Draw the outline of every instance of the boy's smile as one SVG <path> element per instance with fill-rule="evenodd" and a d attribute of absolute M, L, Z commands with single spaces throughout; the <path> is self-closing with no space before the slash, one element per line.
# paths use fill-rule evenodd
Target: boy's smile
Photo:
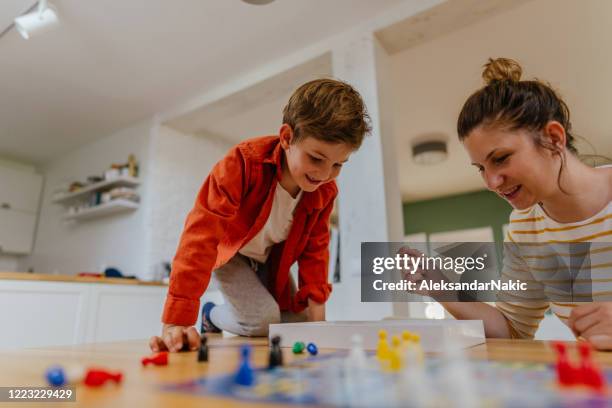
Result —
<path fill-rule="evenodd" d="M 294 196 L 301 190 L 308 192 L 314 191 L 323 184 L 334 180 L 339 174 L 343 164 L 347 161 L 354 148 L 346 143 L 332 143 L 317 139 L 311 136 L 306 136 L 294 143 L 293 138 L 294 134 L 290 126 L 284 124 L 280 131 L 281 145 L 284 151 L 283 170 L 283 176 L 281 180 L 281 186 Z"/>

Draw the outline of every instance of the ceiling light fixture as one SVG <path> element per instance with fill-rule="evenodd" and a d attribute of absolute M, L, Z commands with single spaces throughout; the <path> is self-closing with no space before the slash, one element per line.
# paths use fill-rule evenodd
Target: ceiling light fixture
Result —
<path fill-rule="evenodd" d="M 37 10 L 34 11 L 15 18 L 14 23 L 16 29 L 24 39 L 28 39 L 32 36 L 44 32 L 58 24 L 59 20 L 55 9 L 52 5 L 48 4 L 47 0 L 39 0 Z"/>
<path fill-rule="evenodd" d="M 418 164 L 423 165 L 433 165 L 444 161 L 447 157 L 447 142 L 444 140 L 422 140 L 412 144 L 412 153 L 414 161 Z"/>
<path fill-rule="evenodd" d="M 270 3 L 274 1 L 275 0 L 242 0 L 243 2 L 254 5 L 265 5 Z"/>

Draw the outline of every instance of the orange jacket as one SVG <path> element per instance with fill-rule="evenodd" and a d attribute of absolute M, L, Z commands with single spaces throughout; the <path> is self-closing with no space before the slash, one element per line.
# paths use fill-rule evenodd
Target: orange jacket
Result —
<path fill-rule="evenodd" d="M 281 161 L 284 152 L 280 145 L 278 136 L 267 136 L 247 140 L 237 145 L 214 167 L 198 194 L 193 208 L 188 215 L 173 263 L 169 289 L 162 318 L 162 322 L 180 325 L 193 325 L 197 320 L 199 309 L 199 300 L 209 283 L 212 271 L 227 262 L 260 231 L 268 219 L 277 186 L 282 174 Z M 275 280 L 273 294 L 281 309 L 299 312 L 307 306 L 309 298 L 319 303 L 324 303 L 332 291 L 327 278 L 328 270 L 329 220 L 337 190 L 335 182 L 328 182 L 313 192 L 304 192 L 294 212 L 293 222 L 286 240 L 273 246 L 267 262 Z M 290 266 L 297 260 L 299 269 L 298 290 L 293 298 L 290 293 L 289 276 Z"/>

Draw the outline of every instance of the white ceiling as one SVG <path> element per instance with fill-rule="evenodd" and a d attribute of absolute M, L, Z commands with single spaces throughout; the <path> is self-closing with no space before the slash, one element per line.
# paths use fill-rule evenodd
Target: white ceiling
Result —
<path fill-rule="evenodd" d="M 184 0 L 180 3 L 161 0 L 143 0 L 88 2 L 73 0 L 55 0 L 63 21 L 60 29 L 24 42 L 13 29 L 0 40 L 0 96 L 0 155 L 34 163 L 46 160 L 207 91 L 286 54 L 340 32 L 400 1 L 340 0 L 279 0 L 266 7 L 249 6 L 237 0 Z M 525 69 L 525 77 L 543 77 L 559 89 L 571 108 L 575 132 L 587 138 L 597 153 L 612 156 L 612 122 L 609 72 L 612 72 L 612 54 L 604 52 L 612 35 L 612 2 L 559 0 L 508 1 L 453 0 L 383 29 L 376 34 L 389 52 L 394 86 L 395 147 L 403 199 L 413 201 L 480 189 L 484 186 L 456 138 L 455 123 L 460 108 L 467 96 L 481 85 L 480 68 L 490 55 L 517 58 Z M 184 132 L 220 137 L 234 142 L 255 135 L 276 132 L 281 121 L 281 110 L 295 85 L 313 77 L 332 74 L 329 55 L 325 55 L 208 105 L 172 118 L 166 124 Z M 412 162 L 410 144 L 424 133 L 446 133 L 449 143 L 449 160 L 439 165 L 425 168 Z M 31 6 L 31 1 L 0 0 L 0 24 L 11 21 L 5 18 Z M 591 152 L 591 148 L 581 141 L 582 151 Z"/>
<path fill-rule="evenodd" d="M 105 0 L 101 1 L 51 0 L 58 10 L 61 21 L 59 28 L 25 42 L 13 28 L 0 39 L 0 156 L 32 163 L 39 163 L 168 108 L 189 97 L 203 93 L 217 85 L 298 49 L 344 31 L 398 3 L 403 0 L 278 0 L 266 6 L 248 5 L 239 0 Z M 0 30 L 34 3 L 30 0 L 1 0 L 0 5 Z"/>
<path fill-rule="evenodd" d="M 236 143 L 246 138 L 258 135 L 265 135 L 275 133 L 282 122 L 282 110 L 296 86 L 313 79 L 332 75 L 331 53 L 327 53 L 267 79 L 229 95 L 214 102 L 167 121 L 165 124 L 182 132 L 205 136 L 216 136 L 231 142 Z"/>
<path fill-rule="evenodd" d="M 540 78 L 551 83 L 569 105 L 574 133 L 584 138 L 577 141 L 580 153 L 599 153 L 612 158 L 612 77 L 612 53 L 608 52 L 612 35 L 612 2 L 596 0 L 578 2 L 571 0 L 533 0 L 492 17 L 393 55 L 392 65 L 395 88 L 394 114 L 401 190 L 406 201 L 413 201 L 480 189 L 485 186 L 456 137 L 456 122 L 460 109 L 469 95 L 483 85 L 481 77 L 482 67 L 489 57 L 509 57 L 518 60 L 524 69 L 523 79 Z M 435 166 L 419 166 L 411 158 L 411 142 L 422 133 L 440 132 L 448 135 L 449 156 L 447 161 Z"/>
<path fill-rule="evenodd" d="M 393 114 L 400 187 L 404 201 L 415 201 L 483 189 L 484 185 L 456 136 L 456 120 L 462 105 L 468 96 L 482 85 L 480 74 L 483 65 L 489 57 L 503 56 L 518 59 L 524 67 L 524 78 L 540 77 L 552 83 L 570 106 L 575 133 L 586 138 L 597 153 L 612 157 L 612 95 L 609 91 L 612 85 L 609 75 L 612 70 L 612 54 L 601 51 L 608 48 L 612 30 L 608 20 L 612 12 L 612 2 L 560 0 L 507 1 L 499 0 L 484 3 L 474 0 L 459 0 L 464 7 L 457 7 L 457 1 L 445 3 L 380 31 L 377 35 L 387 50 L 391 51 L 390 64 L 394 87 Z M 294 86 L 314 74 L 328 75 L 331 71 L 324 57 L 295 70 L 221 100 L 201 109 L 174 119 L 167 124 L 186 132 L 221 137 L 234 142 L 255 135 L 276 132 L 282 118 L 281 111 L 289 95 L 292 81 Z M 431 133 L 443 133 L 448 141 L 448 160 L 438 165 L 425 167 L 414 162 L 411 156 L 411 145 L 414 140 Z M 579 149 L 586 154 L 594 150 L 583 141 L 578 141 Z"/>

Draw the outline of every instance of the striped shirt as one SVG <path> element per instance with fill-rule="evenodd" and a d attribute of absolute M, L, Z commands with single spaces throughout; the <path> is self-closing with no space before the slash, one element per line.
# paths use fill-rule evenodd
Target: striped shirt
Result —
<path fill-rule="evenodd" d="M 520 211 L 514 210 L 511 215 L 504 251 L 504 261 L 501 280 L 520 280 L 527 283 L 528 290 L 517 292 L 501 292 L 495 305 L 507 319 L 509 329 L 513 338 L 533 338 L 536 331 L 548 308 L 566 324 L 572 308 L 586 301 L 612 301 L 612 202 L 609 202 L 601 211 L 586 220 L 570 223 L 560 223 L 551 219 L 539 205 Z"/>

